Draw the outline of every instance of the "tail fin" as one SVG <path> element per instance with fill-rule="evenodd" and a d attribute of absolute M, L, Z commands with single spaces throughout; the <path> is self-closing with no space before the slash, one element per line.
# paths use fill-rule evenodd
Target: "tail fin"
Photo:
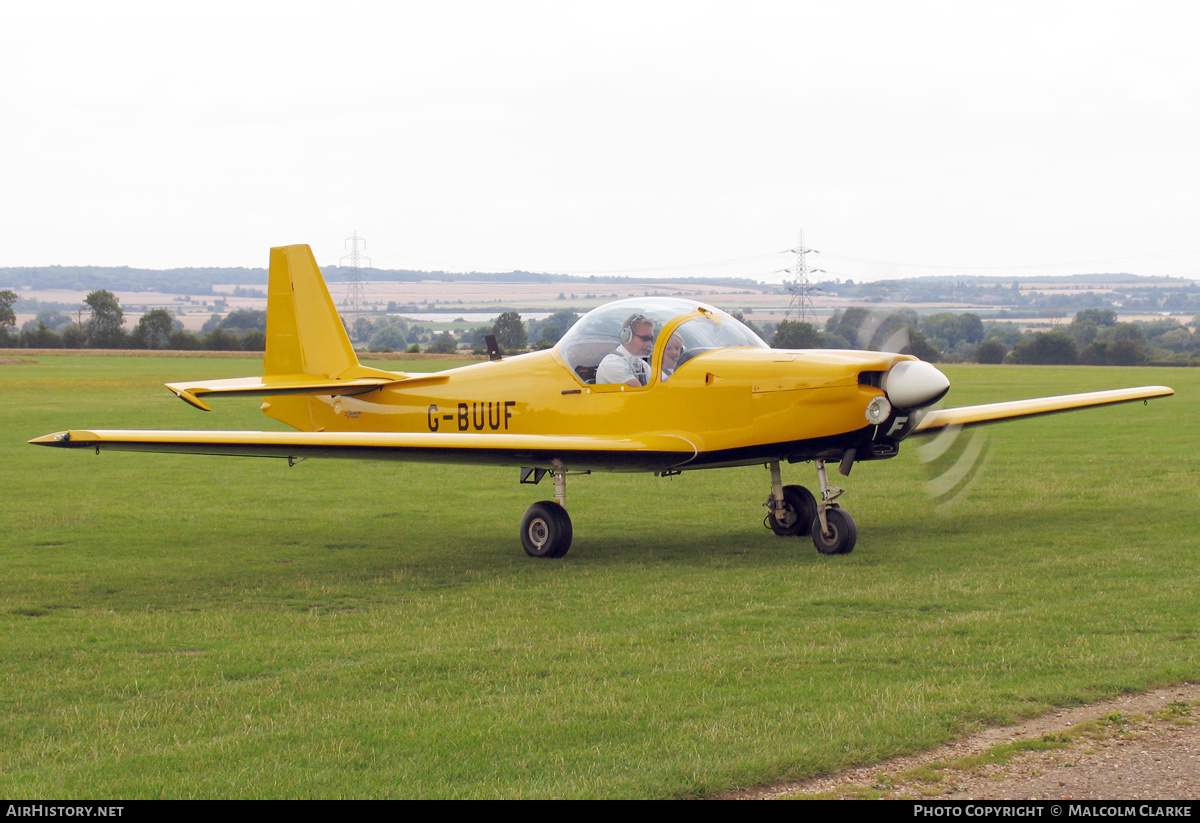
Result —
<path fill-rule="evenodd" d="M 270 254 L 266 346 L 263 365 L 265 376 L 306 374 L 336 379 L 360 364 L 309 246 L 294 245 L 272 248 Z"/>
<path fill-rule="evenodd" d="M 446 380 L 446 376 L 413 378 L 402 372 L 391 372 L 360 365 L 309 246 L 301 245 L 271 248 L 267 320 L 267 334 L 263 376 L 255 377 L 179 382 L 166 385 L 174 394 L 206 412 L 211 409 L 200 397 L 204 395 L 253 395 L 265 397 L 261 410 L 268 416 L 302 431 L 337 430 L 332 398 L 362 394 L 395 384 L 416 381 L 424 385 Z"/>

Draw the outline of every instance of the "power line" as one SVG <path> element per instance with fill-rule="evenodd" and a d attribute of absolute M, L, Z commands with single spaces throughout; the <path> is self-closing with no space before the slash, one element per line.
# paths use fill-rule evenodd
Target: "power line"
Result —
<path fill-rule="evenodd" d="M 349 258 L 351 271 L 345 278 L 347 282 L 347 292 L 341 308 L 349 312 L 360 313 L 363 307 L 364 297 L 362 284 L 363 278 L 361 270 L 362 263 L 366 260 L 366 266 L 370 268 L 370 259 L 361 253 L 360 246 L 360 240 L 362 245 L 361 249 L 365 251 L 366 245 L 365 238 L 360 238 L 355 231 L 351 238 L 346 238 L 344 242 L 350 244 L 350 254 L 342 256 L 339 260 L 339 264 Z"/>
<path fill-rule="evenodd" d="M 803 228 L 798 233 L 797 247 L 789 251 L 795 254 L 795 262 L 792 268 L 783 271 L 792 276 L 790 280 L 785 279 L 784 284 L 791 296 L 783 320 L 790 319 L 792 312 L 797 311 L 800 322 L 808 322 L 808 314 L 812 312 L 815 320 L 815 308 L 812 301 L 811 293 L 815 288 L 810 279 L 811 274 L 824 272 L 819 269 L 810 269 L 807 260 L 808 254 L 819 254 L 818 250 L 805 248 L 803 237 Z"/>

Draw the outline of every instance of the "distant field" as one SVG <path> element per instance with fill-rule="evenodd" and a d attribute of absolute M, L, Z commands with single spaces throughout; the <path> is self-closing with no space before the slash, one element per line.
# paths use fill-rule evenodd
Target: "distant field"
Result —
<path fill-rule="evenodd" d="M 647 279 L 612 283 L 504 283 L 430 280 L 417 282 L 367 282 L 363 284 L 365 305 L 374 311 L 382 311 L 391 302 L 434 307 L 439 314 L 449 313 L 500 312 L 507 310 L 552 312 L 569 307 L 581 313 L 616 299 L 654 295 L 690 297 L 729 311 L 740 311 L 756 322 L 776 322 L 784 317 L 792 298 L 775 285 L 753 288 Z M 189 331 L 198 331 L 214 312 L 213 302 L 219 299 L 227 304 L 222 314 L 237 309 L 266 310 L 266 298 L 232 297 L 233 283 L 215 295 L 187 295 L 140 292 L 119 292 L 115 293 L 125 310 L 127 329 L 132 329 L 146 309 L 169 308 Z M 81 304 L 87 293 L 83 291 L 47 289 L 21 291 L 22 296 L 46 303 L 66 305 Z M 837 310 L 861 304 L 860 300 L 821 293 L 816 301 L 816 317 L 821 324 Z M 973 309 L 972 303 L 894 303 L 922 311 L 965 311 Z M 343 307 L 346 285 L 336 280 L 329 283 L 332 299 Z M 18 327 L 35 317 L 28 312 L 17 315 Z M 871 303 L 874 308 L 889 308 L 893 303 Z M 244 287 L 262 291 L 262 284 Z"/>
<path fill-rule="evenodd" d="M 516 526 L 527 504 L 551 492 L 517 484 L 515 471 L 311 460 L 289 469 L 284 461 L 57 451 L 25 445 L 31 437 L 66 428 L 278 428 L 249 401 L 218 401 L 206 415 L 162 389 L 164 380 L 252 375 L 253 359 L 35 356 L 0 363 L 0 575 L 0 635 L 3 651 L 0 795 L 26 798 L 254 797 L 695 797 L 771 780 L 806 776 L 933 745 L 971 729 L 1121 692 L 1200 677 L 1200 525 L 1195 511 L 1200 473 L 1200 371 L 952 366 L 950 405 L 1145 384 L 1171 384 L 1175 398 L 989 427 L 987 465 L 965 501 L 936 510 L 920 491 L 926 478 L 910 447 L 896 460 L 855 467 L 842 500 L 859 522 L 859 546 L 850 556 L 819 557 L 808 540 L 775 537 L 761 525 L 769 477 L 761 468 L 689 473 L 670 479 L 630 474 L 573 478 L 570 497 L 576 535 L 570 555 L 559 561 L 531 561 L 520 550 Z M 814 485 L 811 465 L 786 466 L 785 481 Z"/>
<path fill-rule="evenodd" d="M 759 289 L 736 288 L 720 285 L 684 284 L 661 280 L 629 281 L 618 283 L 506 283 L 428 280 L 415 282 L 374 281 L 363 283 L 364 301 L 373 310 L 383 311 L 389 303 L 436 305 L 438 312 L 504 311 L 510 309 L 556 311 L 565 307 L 585 311 L 615 299 L 656 294 L 668 296 L 688 296 L 735 310 L 746 306 L 778 311 L 786 309 L 790 297 L 785 294 L 768 294 Z M 224 300 L 226 307 L 222 314 L 235 309 L 266 310 L 266 298 L 233 297 L 233 284 L 219 293 L 211 295 L 190 295 L 121 291 L 115 293 L 125 310 L 127 328 L 132 329 L 145 310 L 165 307 L 180 319 L 187 331 L 198 331 L 214 312 L 213 301 Z M 81 305 L 88 292 L 60 289 L 20 290 L 23 297 L 36 299 L 44 304 Z M 329 283 L 332 299 L 341 307 L 345 301 L 346 284 L 335 279 Z M 35 316 L 27 312 L 17 315 L 18 327 Z M 248 290 L 262 291 L 265 287 L 261 284 L 244 287 Z"/>

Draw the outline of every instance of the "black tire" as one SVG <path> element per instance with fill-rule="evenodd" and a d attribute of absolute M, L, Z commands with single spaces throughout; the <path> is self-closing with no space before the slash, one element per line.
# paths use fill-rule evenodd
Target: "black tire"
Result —
<path fill-rule="evenodd" d="M 822 532 L 819 518 L 814 518 L 811 527 L 811 535 L 814 545 L 821 554 L 848 554 L 853 551 L 857 540 L 857 530 L 853 518 L 844 510 L 838 507 L 831 507 L 826 510 L 826 518 L 830 533 L 827 535 Z"/>
<path fill-rule="evenodd" d="M 777 520 L 777 512 L 768 513 L 768 524 L 775 534 L 781 536 L 803 536 L 809 534 L 813 520 L 817 514 L 817 505 L 814 495 L 805 487 L 798 485 L 788 485 L 783 488 L 784 502 L 784 510 Z"/>
<path fill-rule="evenodd" d="M 526 512 L 521 523 L 521 539 L 524 550 L 530 557 L 549 558 L 563 557 L 569 550 L 573 536 L 573 528 L 568 514 L 564 508 L 554 501 L 542 501 L 532 505 Z"/>

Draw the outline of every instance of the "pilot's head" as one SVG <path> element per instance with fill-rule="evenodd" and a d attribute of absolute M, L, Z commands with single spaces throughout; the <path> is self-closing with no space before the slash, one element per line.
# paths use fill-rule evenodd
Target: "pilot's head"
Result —
<path fill-rule="evenodd" d="M 636 356 L 644 356 L 650 352 L 653 342 L 654 325 L 652 321 L 640 314 L 634 314 L 623 323 L 620 337 L 622 345 L 632 354 Z"/>

